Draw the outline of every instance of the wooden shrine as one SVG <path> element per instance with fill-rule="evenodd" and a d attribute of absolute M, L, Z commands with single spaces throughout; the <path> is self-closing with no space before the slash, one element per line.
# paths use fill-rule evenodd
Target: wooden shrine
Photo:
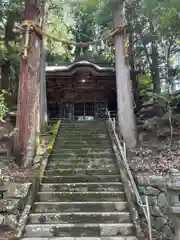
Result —
<path fill-rule="evenodd" d="M 103 112 L 106 108 L 113 109 L 112 110 L 116 109 L 116 83 L 115 72 L 114 68 L 108 67 L 101 67 L 98 65 L 88 62 L 84 61 L 80 61 L 69 65 L 53 66 L 47 66 L 46 69 L 47 102 L 48 112 L 49 118 L 72 119 L 76 119 L 95 118 L 102 117 Z"/>

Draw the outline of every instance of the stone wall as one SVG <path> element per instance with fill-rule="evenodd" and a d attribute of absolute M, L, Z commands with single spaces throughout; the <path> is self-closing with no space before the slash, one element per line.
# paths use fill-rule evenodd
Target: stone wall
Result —
<path fill-rule="evenodd" d="M 7 192 L 4 193 L 4 195 L 3 199 L 0 199 L 0 226 L 3 227 L 3 226 L 11 229 L 15 230 L 18 224 L 22 211 L 23 211 L 26 204 L 29 196 L 29 192 L 32 184 L 30 183 L 20 184 L 12 183 L 8 183 L 7 188 Z"/>
<path fill-rule="evenodd" d="M 152 230 L 154 239 L 159 240 L 168 240 L 172 239 L 173 234 L 173 230 L 171 218 L 169 212 L 169 206 L 167 192 L 167 188 L 169 180 L 169 176 L 156 176 L 142 175 L 138 175 L 137 174 L 136 179 L 138 185 L 139 191 L 142 197 L 142 199 L 145 199 L 145 196 L 149 196 L 148 197 L 150 208 L 151 216 L 151 220 L 153 231 Z M 141 217 L 143 220 L 142 222 L 146 223 L 142 214 Z"/>

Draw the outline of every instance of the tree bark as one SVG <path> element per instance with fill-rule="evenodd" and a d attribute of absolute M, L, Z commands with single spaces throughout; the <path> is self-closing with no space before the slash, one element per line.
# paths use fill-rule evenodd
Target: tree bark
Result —
<path fill-rule="evenodd" d="M 161 90 L 160 78 L 159 71 L 158 53 L 157 47 L 154 41 L 152 43 L 152 59 L 151 70 L 153 85 L 154 93 L 158 95 L 160 94 Z"/>
<path fill-rule="evenodd" d="M 45 74 L 46 62 L 45 50 L 44 43 L 44 39 L 42 39 L 41 44 L 41 53 L 40 70 L 40 124 L 41 132 L 43 132 L 44 131 L 48 121 L 47 116 L 47 104 L 46 87 L 46 78 Z M 44 27 L 44 20 L 45 8 L 45 4 L 44 4 L 42 9 L 43 13 L 42 24 L 41 23 L 43 29 Z"/>
<path fill-rule="evenodd" d="M 37 34 L 36 32 L 32 31 L 30 35 L 29 44 L 29 49 L 27 59 L 21 58 L 20 75 L 17 115 L 16 126 L 17 129 L 14 141 L 14 152 L 16 157 L 16 161 L 18 165 L 25 166 L 29 165 L 31 162 L 36 150 L 36 141 L 37 133 L 39 132 L 40 112 L 39 99 L 40 101 L 40 65 L 41 49 L 41 45 L 42 37 Z M 38 25 L 42 23 L 43 11 L 42 12 L 44 1 L 42 0 L 25 0 L 24 20 L 34 20 Z"/>
<path fill-rule="evenodd" d="M 116 75 L 117 95 L 117 99 L 118 117 L 118 121 L 121 133 L 128 147 L 131 149 L 135 147 L 137 143 L 136 129 L 134 112 L 133 105 L 132 96 L 132 92 L 130 80 L 130 75 L 129 70 L 126 64 L 125 65 L 124 42 L 124 36 L 121 34 L 117 34 L 115 37 L 115 44 L 116 66 Z M 114 13 L 114 23 L 115 27 L 124 24 L 124 16 L 123 5 L 122 3 L 118 3 L 116 9 Z"/>
<path fill-rule="evenodd" d="M 7 52 L 7 54 L 3 61 L 1 69 L 2 76 L 1 79 L 1 89 L 8 91 L 10 86 L 10 76 L 11 62 L 8 55 L 10 54 L 12 50 L 10 45 L 10 41 L 14 40 L 15 37 L 13 31 L 14 21 L 14 17 L 11 10 L 10 11 L 11 7 L 12 1 L 10 1 L 8 6 L 7 15 L 7 21 L 5 26 L 5 30 L 4 45 Z M 8 100 L 8 96 L 5 96 L 5 100 L 7 101 Z"/>
<path fill-rule="evenodd" d="M 135 105 L 135 111 L 139 111 L 140 109 L 140 91 L 139 87 L 138 74 L 135 68 L 135 53 L 134 44 L 135 46 L 133 35 L 133 18 L 135 14 L 133 12 L 136 6 L 136 3 L 131 3 L 128 5 L 127 3 L 126 10 L 126 17 L 128 26 L 129 40 L 128 55 L 129 55 L 128 57 L 130 68 L 131 73 L 130 76 L 131 77 L 133 94 Z"/>
<path fill-rule="evenodd" d="M 46 81 L 45 70 L 46 66 L 45 59 L 45 55 L 44 42 L 42 39 L 41 52 L 41 59 L 40 76 L 40 122 L 41 130 L 43 133 L 45 126 L 46 126 L 48 121 L 47 114 L 47 104 L 46 87 Z"/>
<path fill-rule="evenodd" d="M 151 57 L 152 61 L 151 66 L 151 72 L 153 84 L 154 93 L 158 95 L 160 94 L 161 90 L 160 76 L 159 71 L 159 59 L 158 61 L 159 56 L 157 46 L 157 44 L 155 40 L 152 40 L 151 47 Z M 150 30 L 151 36 L 154 36 L 154 29 L 151 17 L 150 16 L 149 22 L 150 26 Z"/>

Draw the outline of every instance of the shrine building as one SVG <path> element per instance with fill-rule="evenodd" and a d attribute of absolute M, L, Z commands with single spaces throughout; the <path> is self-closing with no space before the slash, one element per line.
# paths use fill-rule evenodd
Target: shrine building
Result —
<path fill-rule="evenodd" d="M 98 65 L 86 61 L 74 62 L 76 63 L 71 64 L 56 66 L 46 66 L 46 77 L 47 99 L 47 105 L 49 118 L 54 118 L 74 120 L 91 119 L 101 118 L 105 109 L 107 108 L 111 111 L 116 111 L 117 107 L 116 100 L 116 78 L 115 69 L 112 67 L 105 67 Z"/>

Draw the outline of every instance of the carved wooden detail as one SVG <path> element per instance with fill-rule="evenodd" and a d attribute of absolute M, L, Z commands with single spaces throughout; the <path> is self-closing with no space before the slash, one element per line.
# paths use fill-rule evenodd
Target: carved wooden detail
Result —
<path fill-rule="evenodd" d="M 90 68 L 86 68 L 81 67 L 75 71 L 74 69 L 71 73 L 67 72 L 66 73 L 62 72 L 52 74 L 48 75 L 46 79 L 47 87 L 47 93 L 48 109 L 52 109 L 53 114 L 60 113 L 62 117 L 65 111 L 64 107 L 67 103 L 71 105 L 77 103 L 91 103 L 95 104 L 99 103 L 96 108 L 102 108 L 107 101 L 109 93 L 112 92 L 112 89 L 116 89 L 116 82 L 115 77 L 112 73 L 98 74 L 93 70 L 92 72 Z"/>

